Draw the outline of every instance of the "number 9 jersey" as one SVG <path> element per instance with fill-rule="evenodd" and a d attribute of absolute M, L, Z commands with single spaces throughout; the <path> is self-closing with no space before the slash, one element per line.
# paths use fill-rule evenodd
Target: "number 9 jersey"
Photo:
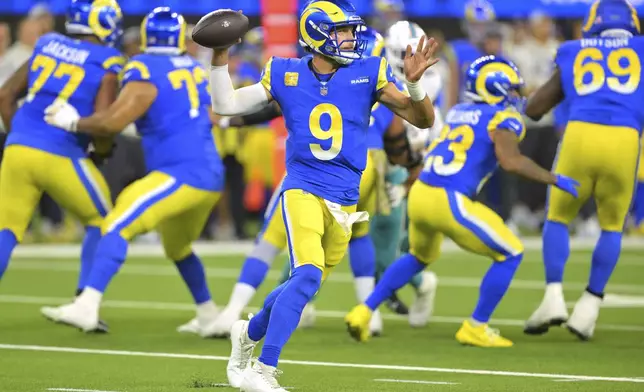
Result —
<path fill-rule="evenodd" d="M 345 206 L 355 205 L 358 201 L 360 180 L 366 164 L 368 135 L 371 112 L 379 91 L 394 80 L 392 71 L 383 57 L 370 57 L 354 61 L 350 65 L 341 67 L 326 81 L 319 80 L 328 75 L 317 76 L 310 64 L 313 56 L 307 56 L 301 59 L 286 59 L 274 57 L 266 64 L 261 82 L 281 107 L 289 135 L 286 141 L 286 166 L 287 174 L 283 184 L 283 190 L 300 189 L 327 200 Z"/>
<path fill-rule="evenodd" d="M 644 101 L 644 87 L 641 83 L 642 71 L 642 60 L 640 56 L 644 53 L 644 37 L 635 37 L 629 38 L 590 38 L 566 42 L 558 50 L 555 62 L 561 73 L 561 81 L 565 97 L 570 103 L 570 111 L 568 121 L 578 121 L 604 125 L 629 127 L 641 132 L 644 122 L 644 111 L 641 106 Z"/>

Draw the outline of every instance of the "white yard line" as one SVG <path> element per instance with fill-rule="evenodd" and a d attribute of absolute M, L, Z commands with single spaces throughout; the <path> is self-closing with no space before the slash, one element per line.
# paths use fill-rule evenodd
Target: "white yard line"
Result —
<path fill-rule="evenodd" d="M 53 272 L 67 272 L 76 274 L 79 268 L 79 263 L 74 261 L 45 261 L 17 260 L 9 265 L 10 271 L 16 270 L 29 270 Z M 122 275 L 153 276 L 179 276 L 176 267 L 168 263 L 146 264 L 126 264 L 118 273 Z M 480 287 L 481 277 L 439 276 L 439 287 L 459 287 L 476 288 Z M 206 272 L 210 280 L 225 279 L 237 279 L 240 272 L 239 268 L 206 267 Z M 513 279 L 510 289 L 543 291 L 546 283 L 542 280 Z M 644 294 L 644 286 L 635 284 L 609 284 L 607 290 L 627 294 Z M 352 274 L 347 272 L 337 272 L 330 275 L 327 283 L 338 283 L 353 284 L 354 278 Z M 567 281 L 564 286 L 564 290 L 581 291 L 586 288 L 588 282 Z M 267 274 L 267 279 L 276 281 L 281 275 L 281 271 L 273 270 Z"/>
<path fill-rule="evenodd" d="M 71 392 L 118 392 L 116 391 L 106 391 L 90 389 L 84 389 L 64 388 L 48 388 L 47 391 L 52 391 Z"/>
<path fill-rule="evenodd" d="M 195 305 L 187 303 L 136 301 L 106 300 L 100 305 L 105 308 L 149 310 L 188 311 L 195 312 Z M 0 303 L 44 305 L 56 305 L 70 302 L 71 297 L 45 297 L 14 295 L 0 295 Z M 596 329 L 605 330 L 639 332 L 644 332 L 644 326 L 634 325 L 610 324 L 599 324 Z M 316 310 L 316 316 L 321 318 L 342 319 L 346 316 L 347 311 L 333 310 Z M 523 327 L 526 320 L 510 319 L 501 319 L 493 318 L 490 323 L 497 326 L 506 326 Z M 433 315 L 429 323 L 460 324 L 464 321 L 462 317 L 437 316 Z M 389 313 L 385 313 L 381 315 L 385 320 L 400 321 L 407 321 L 406 317 L 401 316 Z M 246 310 L 250 312 L 255 312 L 260 309 L 254 308 L 247 308 Z"/>
<path fill-rule="evenodd" d="M 32 258 L 37 257 L 50 259 L 57 258 L 77 257 L 80 253 L 80 245 L 76 244 L 29 244 L 18 246 L 12 254 L 13 258 Z M 253 241 L 224 241 L 220 242 L 197 242 L 194 246 L 194 251 L 202 256 L 214 256 L 243 255 L 249 253 L 253 246 Z M 134 243 L 128 247 L 128 256 L 133 257 L 148 256 L 165 256 L 160 244 L 146 244 Z M 596 243 L 596 239 L 571 239 L 571 250 L 593 250 Z M 635 237 L 625 237 L 622 242 L 623 249 L 644 250 L 644 239 Z M 542 241 L 540 237 L 527 237 L 522 239 L 525 250 L 540 250 L 542 246 Z M 442 247 L 442 252 L 463 252 L 452 241 L 445 241 Z"/>
<path fill-rule="evenodd" d="M 422 372 L 481 375 L 535 378 L 560 379 L 637 383 L 644 383 L 643 379 L 628 377 L 612 377 L 542 373 L 466 369 L 410 366 L 329 362 L 286 360 L 280 360 L 280 363 L 285 364 L 315 367 L 352 368 L 379 370 Z M 53 352 L 120 356 L 145 357 L 222 361 L 228 361 L 228 357 L 204 355 L 154 352 L 90 349 L 67 347 L 28 345 L 0 344 L 0 349 L 41 352 Z"/>
<path fill-rule="evenodd" d="M 461 383 L 450 382 L 436 381 L 414 380 L 409 380 L 389 379 L 374 379 L 373 381 L 379 382 L 396 383 L 422 384 L 437 385 L 458 385 Z"/>

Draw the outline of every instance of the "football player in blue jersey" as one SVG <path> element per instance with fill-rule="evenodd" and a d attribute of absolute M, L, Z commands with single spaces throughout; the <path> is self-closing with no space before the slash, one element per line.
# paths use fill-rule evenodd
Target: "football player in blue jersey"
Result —
<path fill-rule="evenodd" d="M 438 139 L 433 141 L 425 158 L 424 169 L 410 191 L 408 202 L 410 253 L 397 260 L 387 271 L 368 300 L 354 308 L 345 318 L 352 337 L 359 341 L 365 341 L 369 339 L 368 325 L 372 312 L 380 303 L 439 257 L 443 238 L 448 237 L 465 250 L 492 258 L 493 262 L 481 284 L 479 301 L 470 319 L 464 321 L 456 336 L 459 343 L 483 347 L 510 347 L 513 342 L 502 337 L 487 324 L 493 312 L 504 295 L 523 257 L 523 245 L 495 212 L 472 199 L 499 165 L 505 170 L 542 183 L 551 184 L 575 197 L 577 192 L 575 181 L 562 175 L 556 175 L 542 168 L 520 153 L 518 146 L 526 131 L 520 111 L 524 101 L 519 92 L 523 82 L 515 65 L 505 59 L 493 56 L 484 56 L 473 62 L 465 76 L 469 102 L 456 105 L 446 116 L 446 126 Z"/>
<path fill-rule="evenodd" d="M 491 3 L 486 0 L 470 0 L 465 3 L 463 24 L 462 27 L 467 36 L 467 39 L 457 39 L 450 42 L 445 51 L 448 59 L 450 82 L 446 96 L 446 108 L 448 109 L 465 99 L 464 94 L 466 90 L 464 75 L 473 61 L 486 54 L 482 49 L 484 39 L 487 33 L 495 27 L 495 21 L 496 17 L 494 9 Z"/>
<path fill-rule="evenodd" d="M 222 188 L 223 168 L 210 131 L 208 80 L 207 73 L 196 60 L 185 54 L 185 22 L 182 16 L 167 7 L 158 7 L 148 14 L 141 25 L 142 53 L 130 59 L 123 70 L 122 89 L 116 101 L 107 110 L 83 118 L 71 104 L 54 104 L 47 108 L 45 118 L 48 123 L 67 130 L 69 134 L 112 135 L 119 133 L 128 124 L 135 122 L 142 141 L 148 174 L 123 190 L 101 227 L 102 237 L 97 248 L 94 264 L 83 293 L 73 303 L 56 308 L 44 308 L 43 312 L 48 318 L 87 330 L 94 327 L 98 319 L 99 307 L 104 291 L 125 260 L 129 241 L 136 236 L 155 229 L 159 231 L 166 256 L 175 262 L 197 305 L 197 322 L 202 325 L 212 321 L 218 312 L 209 292 L 202 263 L 192 250 L 192 242 L 198 238 Z"/>
<path fill-rule="evenodd" d="M 422 38 L 415 53 L 408 46 L 405 63 L 408 97 L 395 86 L 391 69 L 383 57 L 362 58 L 366 43 L 360 36 L 360 30 L 364 24 L 352 4 L 345 0 L 311 1 L 304 9 L 298 22 L 300 39 L 313 54 L 300 59 L 270 58 L 265 67 L 261 83 L 236 90 L 232 86 L 227 68 L 228 50 L 214 50 L 211 74 L 213 110 L 220 115 L 238 115 L 262 108 L 274 100 L 278 102 L 284 115 L 289 135 L 286 144 L 286 172 L 280 202 L 285 225 L 292 272 L 288 281 L 277 288 L 266 298 L 263 309 L 249 321 L 239 320 L 231 329 L 232 352 L 228 367 L 229 382 L 245 391 L 285 391 L 276 380 L 278 359 L 283 348 L 296 328 L 302 311 L 331 271 L 342 259 L 347 249 L 353 223 L 368 219 L 367 213 L 357 211 L 360 181 L 367 159 L 367 137 L 371 108 L 377 102 L 381 102 L 395 113 L 420 128 L 432 127 L 434 119 L 433 105 L 418 81 L 426 70 L 438 60 L 432 57 L 438 46 L 433 39 Z M 266 336 L 260 358 L 253 367 L 247 367 L 256 344 Z M 407 138 L 392 143 L 401 146 L 401 156 L 410 156 Z"/>
<path fill-rule="evenodd" d="M 635 9 L 625 0 L 599 0 L 592 4 L 582 28 L 584 38 L 563 43 L 555 57 L 556 69 L 551 78 L 529 100 L 525 114 L 537 120 L 564 99 L 568 105 L 568 123 L 557 155 L 555 171 L 580 180 L 579 198 L 573 198 L 557 189 L 550 189 L 547 205 L 547 215 L 543 231 L 543 256 L 547 286 L 543 301 L 526 323 L 525 332 L 531 334 L 544 334 L 550 326 L 566 323 L 568 329 L 584 341 L 592 337 L 606 286 L 620 256 L 622 235 L 632 199 L 636 181 L 641 133 L 644 126 L 644 112 L 641 107 L 644 96 L 644 86 L 641 82 L 642 66 L 644 59 L 644 39 L 640 35 L 640 23 Z M 588 285 L 569 317 L 564 297 L 562 283 L 564 269 L 570 250 L 568 225 L 576 216 L 580 208 L 591 197 L 595 199 L 601 232 L 593 253 Z"/>
<path fill-rule="evenodd" d="M 207 333 L 217 336 L 228 335 L 234 322 L 240 319 L 243 309 L 248 305 L 267 273 L 274 260 L 287 246 L 287 239 L 279 201 L 282 189 L 280 183 L 271 197 L 265 216 L 264 226 L 258 236 L 254 247 L 245 261 L 238 281 L 234 288 L 227 306 L 220 314 Z M 371 214 L 377 211 L 391 210 L 385 188 L 384 179 L 388 154 L 393 161 L 400 155 L 400 151 L 390 150 L 386 153 L 384 137 L 393 141 L 405 137 L 405 130 L 402 119 L 396 116 L 386 107 L 377 103 L 372 109 L 367 142 L 369 153 L 364 172 L 361 179 L 358 209 L 367 211 Z M 360 303 L 373 291 L 376 256 L 373 251 L 373 245 L 369 237 L 369 227 L 362 222 L 353 226 L 352 236 L 349 246 L 350 264 L 356 280 L 356 293 Z M 368 27 L 361 32 L 361 36 L 366 42 L 364 56 L 383 56 L 384 37 L 372 29 Z M 230 120 L 249 124 L 261 122 L 278 117 L 282 113 L 272 105 L 260 115 L 251 114 L 238 119 L 234 118 Z M 311 327 L 315 319 L 315 310 L 310 302 L 304 309 L 299 323 L 299 327 Z M 371 332 L 377 334 L 382 330 L 381 321 L 378 320 L 372 324 Z M 287 264 L 279 283 L 287 281 L 290 274 L 290 264 Z M 401 82 L 395 81 L 400 90 L 405 89 Z M 399 222 L 397 230 L 403 225 Z"/>
<path fill-rule="evenodd" d="M 109 155 L 112 148 L 112 138 L 97 137 L 93 139 L 87 135 L 71 134 L 48 124 L 43 120 L 45 108 L 53 102 L 68 102 L 76 107 L 81 114 L 86 116 L 106 109 L 115 101 L 118 90 L 118 75 L 125 61 L 117 49 L 111 47 L 120 39 L 122 16 L 119 5 L 114 0 L 73 0 L 67 13 L 66 34 L 50 33 L 39 38 L 30 59 L 6 83 L 0 91 L 0 113 L 9 132 L 0 175 L 0 278 L 5 272 L 13 249 L 21 240 L 43 192 L 47 192 L 58 203 L 79 218 L 86 228 L 81 253 L 81 264 L 77 295 L 85 287 L 100 236 L 100 225 L 112 206 L 108 186 L 95 165 L 87 156 L 89 147 L 93 140 L 94 157 Z M 23 92 L 27 93 L 24 103 L 17 109 L 18 98 Z"/>

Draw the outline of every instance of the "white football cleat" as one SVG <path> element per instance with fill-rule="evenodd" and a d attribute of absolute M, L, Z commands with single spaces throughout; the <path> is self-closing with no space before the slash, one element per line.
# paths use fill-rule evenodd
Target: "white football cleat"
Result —
<path fill-rule="evenodd" d="M 537 309 L 526 322 L 524 329 L 524 333 L 532 335 L 539 335 L 547 333 L 550 327 L 555 326 L 559 326 L 566 322 L 568 318 L 568 313 L 563 294 L 562 283 L 551 283 L 546 286 L 546 290 L 542 301 L 540 305 Z"/>
<path fill-rule="evenodd" d="M 250 361 L 257 342 L 253 341 L 248 335 L 248 329 L 249 321 L 243 320 L 239 320 L 233 324 L 230 332 L 230 336 L 232 348 L 230 357 L 227 366 L 227 375 L 229 384 L 235 388 L 239 388 L 242 384 L 244 377 L 244 371 L 250 368 Z"/>
<path fill-rule="evenodd" d="M 570 317 L 566 323 L 567 329 L 581 340 L 586 341 L 592 338 L 597 320 L 599 315 L 602 299 L 586 291 L 585 291 L 577 302 Z"/>
<path fill-rule="evenodd" d="M 377 309 L 372 313 L 369 325 L 369 330 L 372 337 L 378 337 L 382 336 L 384 327 L 382 316 L 379 310 Z"/>
<path fill-rule="evenodd" d="M 188 323 L 181 325 L 177 328 L 177 332 L 182 333 L 194 334 L 199 335 L 203 337 L 210 337 L 205 334 L 207 327 L 211 325 L 215 321 L 217 317 L 217 312 L 207 317 L 196 317 L 190 320 Z"/>
<path fill-rule="evenodd" d="M 302 312 L 300 320 L 297 328 L 301 328 L 304 329 L 313 327 L 315 323 L 316 319 L 316 311 L 315 306 L 311 303 L 307 303 Z"/>
<path fill-rule="evenodd" d="M 435 273 L 428 271 L 424 271 L 422 274 L 422 283 L 416 293 L 416 298 L 409 310 L 408 321 L 411 327 L 424 327 L 429 321 L 433 313 L 436 291 L 437 291 L 438 279 Z"/>
<path fill-rule="evenodd" d="M 45 317 L 52 321 L 79 328 L 84 332 L 93 332 L 100 328 L 98 311 L 92 310 L 91 308 L 82 305 L 77 302 L 73 302 L 73 303 L 56 307 L 42 307 L 41 312 Z"/>
<path fill-rule="evenodd" d="M 225 338 L 230 336 L 233 325 L 241 319 L 241 314 L 227 306 L 218 316 L 205 325 L 202 331 L 202 337 Z"/>
<path fill-rule="evenodd" d="M 274 367 L 266 365 L 258 361 L 255 361 L 254 365 L 246 369 L 243 374 L 243 380 L 241 384 L 240 391 L 245 392 L 287 392 L 287 390 L 281 387 L 276 379 L 283 373 Z"/>

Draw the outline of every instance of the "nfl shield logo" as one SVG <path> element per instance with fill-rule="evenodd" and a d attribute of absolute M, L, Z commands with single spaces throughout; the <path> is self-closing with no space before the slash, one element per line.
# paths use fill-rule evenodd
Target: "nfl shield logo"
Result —
<path fill-rule="evenodd" d="M 323 96 L 326 96 L 328 93 L 328 88 L 325 86 L 321 86 L 320 90 L 320 94 Z"/>

